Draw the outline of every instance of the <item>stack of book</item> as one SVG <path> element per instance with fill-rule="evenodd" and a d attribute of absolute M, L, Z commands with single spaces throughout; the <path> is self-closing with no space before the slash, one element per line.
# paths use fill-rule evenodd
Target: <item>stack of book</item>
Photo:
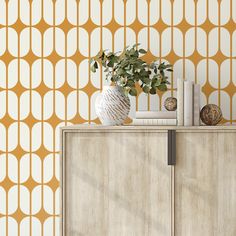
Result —
<path fill-rule="evenodd" d="M 177 111 L 136 111 L 136 117 L 133 121 L 133 125 L 156 125 L 177 126 L 175 125 L 182 126 L 200 126 L 200 85 L 196 84 L 191 81 L 181 79 L 177 79 Z"/>
<path fill-rule="evenodd" d="M 177 79 L 177 125 L 180 126 L 199 126 L 200 124 L 200 86 L 199 84 L 195 84 L 191 81 L 181 79 Z"/>
<path fill-rule="evenodd" d="M 137 111 L 136 113 L 136 117 L 137 118 L 133 119 L 133 125 L 160 125 L 172 126 L 172 125 L 176 126 L 177 124 L 177 112 L 175 111 Z"/>

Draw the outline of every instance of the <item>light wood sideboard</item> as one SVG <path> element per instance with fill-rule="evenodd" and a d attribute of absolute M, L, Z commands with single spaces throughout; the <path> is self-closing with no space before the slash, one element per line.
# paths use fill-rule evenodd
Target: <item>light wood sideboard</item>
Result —
<path fill-rule="evenodd" d="M 195 127 L 121 126 L 114 127 L 78 125 L 61 128 L 61 163 L 62 211 L 61 236 L 197 236 L 201 235 L 208 236 L 236 236 L 236 126 Z"/>

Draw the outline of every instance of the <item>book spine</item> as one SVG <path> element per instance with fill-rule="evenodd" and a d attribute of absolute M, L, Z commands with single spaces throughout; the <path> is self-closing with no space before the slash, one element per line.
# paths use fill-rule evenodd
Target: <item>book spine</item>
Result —
<path fill-rule="evenodd" d="M 183 79 L 178 78 L 177 81 L 177 120 L 178 126 L 183 126 L 184 124 L 184 83 Z"/>
<path fill-rule="evenodd" d="M 194 126 L 199 126 L 200 124 L 200 85 L 198 84 L 194 84 L 194 101 L 193 99 L 194 105 L 193 103 L 194 111 L 194 116 L 193 118 Z"/>
<path fill-rule="evenodd" d="M 136 119 L 175 119 L 177 118 L 176 111 L 161 111 L 157 112 L 151 111 L 137 111 L 136 114 Z"/>
<path fill-rule="evenodd" d="M 177 125 L 177 120 L 175 119 L 133 119 L 133 123 L 131 124 L 136 125 L 145 125 L 143 126 L 148 125 L 146 126 L 151 125 L 168 125 L 166 126 L 170 125 L 172 126 L 173 125 Z"/>
<path fill-rule="evenodd" d="M 184 126 L 192 126 L 193 124 L 193 83 L 190 81 L 184 81 Z"/>

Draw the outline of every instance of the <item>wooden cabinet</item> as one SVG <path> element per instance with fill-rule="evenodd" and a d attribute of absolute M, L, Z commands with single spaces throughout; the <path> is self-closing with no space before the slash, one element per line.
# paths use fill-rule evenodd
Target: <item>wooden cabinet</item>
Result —
<path fill-rule="evenodd" d="M 168 165 L 168 131 L 169 127 L 131 127 L 127 126 L 115 127 L 89 126 L 73 126 L 61 128 L 62 139 L 62 174 L 61 178 L 62 188 L 62 236 L 69 236 L 193 236 L 197 235 L 236 236 L 236 150 L 236 130 L 229 128 L 176 128 L 176 166 Z"/>
<path fill-rule="evenodd" d="M 201 235 L 214 236 L 236 236 L 236 132 L 229 132 L 222 130 L 214 131 L 178 133 L 176 137 L 177 143 L 177 158 L 175 168 L 175 174 L 174 178 L 175 186 L 175 217 L 176 221 L 175 228 L 175 236 L 197 236 Z"/>

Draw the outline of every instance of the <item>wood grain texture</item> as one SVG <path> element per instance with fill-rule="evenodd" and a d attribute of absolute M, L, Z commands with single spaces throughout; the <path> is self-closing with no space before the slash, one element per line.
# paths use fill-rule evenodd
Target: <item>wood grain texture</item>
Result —
<path fill-rule="evenodd" d="M 213 126 L 187 126 L 189 127 L 181 126 L 132 126 L 126 125 L 118 126 L 114 126 L 92 125 L 71 125 L 73 126 L 69 126 L 61 127 L 61 131 L 62 130 L 70 132 L 123 132 L 141 132 L 139 131 L 146 132 L 144 131 L 151 132 L 165 132 L 168 130 L 172 129 L 177 131 L 178 132 L 185 132 L 183 133 L 190 132 L 228 132 L 226 131 L 232 132 L 236 132 L 236 125 L 231 125 L 225 126 L 221 125 Z"/>
<path fill-rule="evenodd" d="M 175 236 L 197 236 L 201 235 L 212 236 L 236 236 L 236 159 L 235 155 L 236 151 L 236 133 L 177 133 L 177 163 L 175 167 Z"/>
<path fill-rule="evenodd" d="M 167 127 L 142 127 L 123 126 L 115 127 L 78 125 L 61 128 L 62 140 L 62 164 L 63 206 L 64 212 L 62 224 L 64 229 L 64 236 L 86 235 L 109 236 L 137 235 L 144 236 L 155 235 L 196 236 L 200 235 L 219 236 L 236 236 L 236 160 L 235 156 L 236 150 L 236 126 L 196 127 L 177 127 L 177 163 L 175 167 L 167 167 Z"/>
<path fill-rule="evenodd" d="M 63 217 L 64 229 L 64 236 L 157 236 L 171 236 L 171 207 L 172 203 L 171 194 L 171 167 L 167 165 L 167 132 L 147 133 L 148 132 L 131 133 L 115 133 L 111 132 L 107 133 L 102 132 L 98 133 L 81 132 L 66 132 L 64 138 L 64 176 L 63 188 L 64 196 L 64 213 Z"/>

